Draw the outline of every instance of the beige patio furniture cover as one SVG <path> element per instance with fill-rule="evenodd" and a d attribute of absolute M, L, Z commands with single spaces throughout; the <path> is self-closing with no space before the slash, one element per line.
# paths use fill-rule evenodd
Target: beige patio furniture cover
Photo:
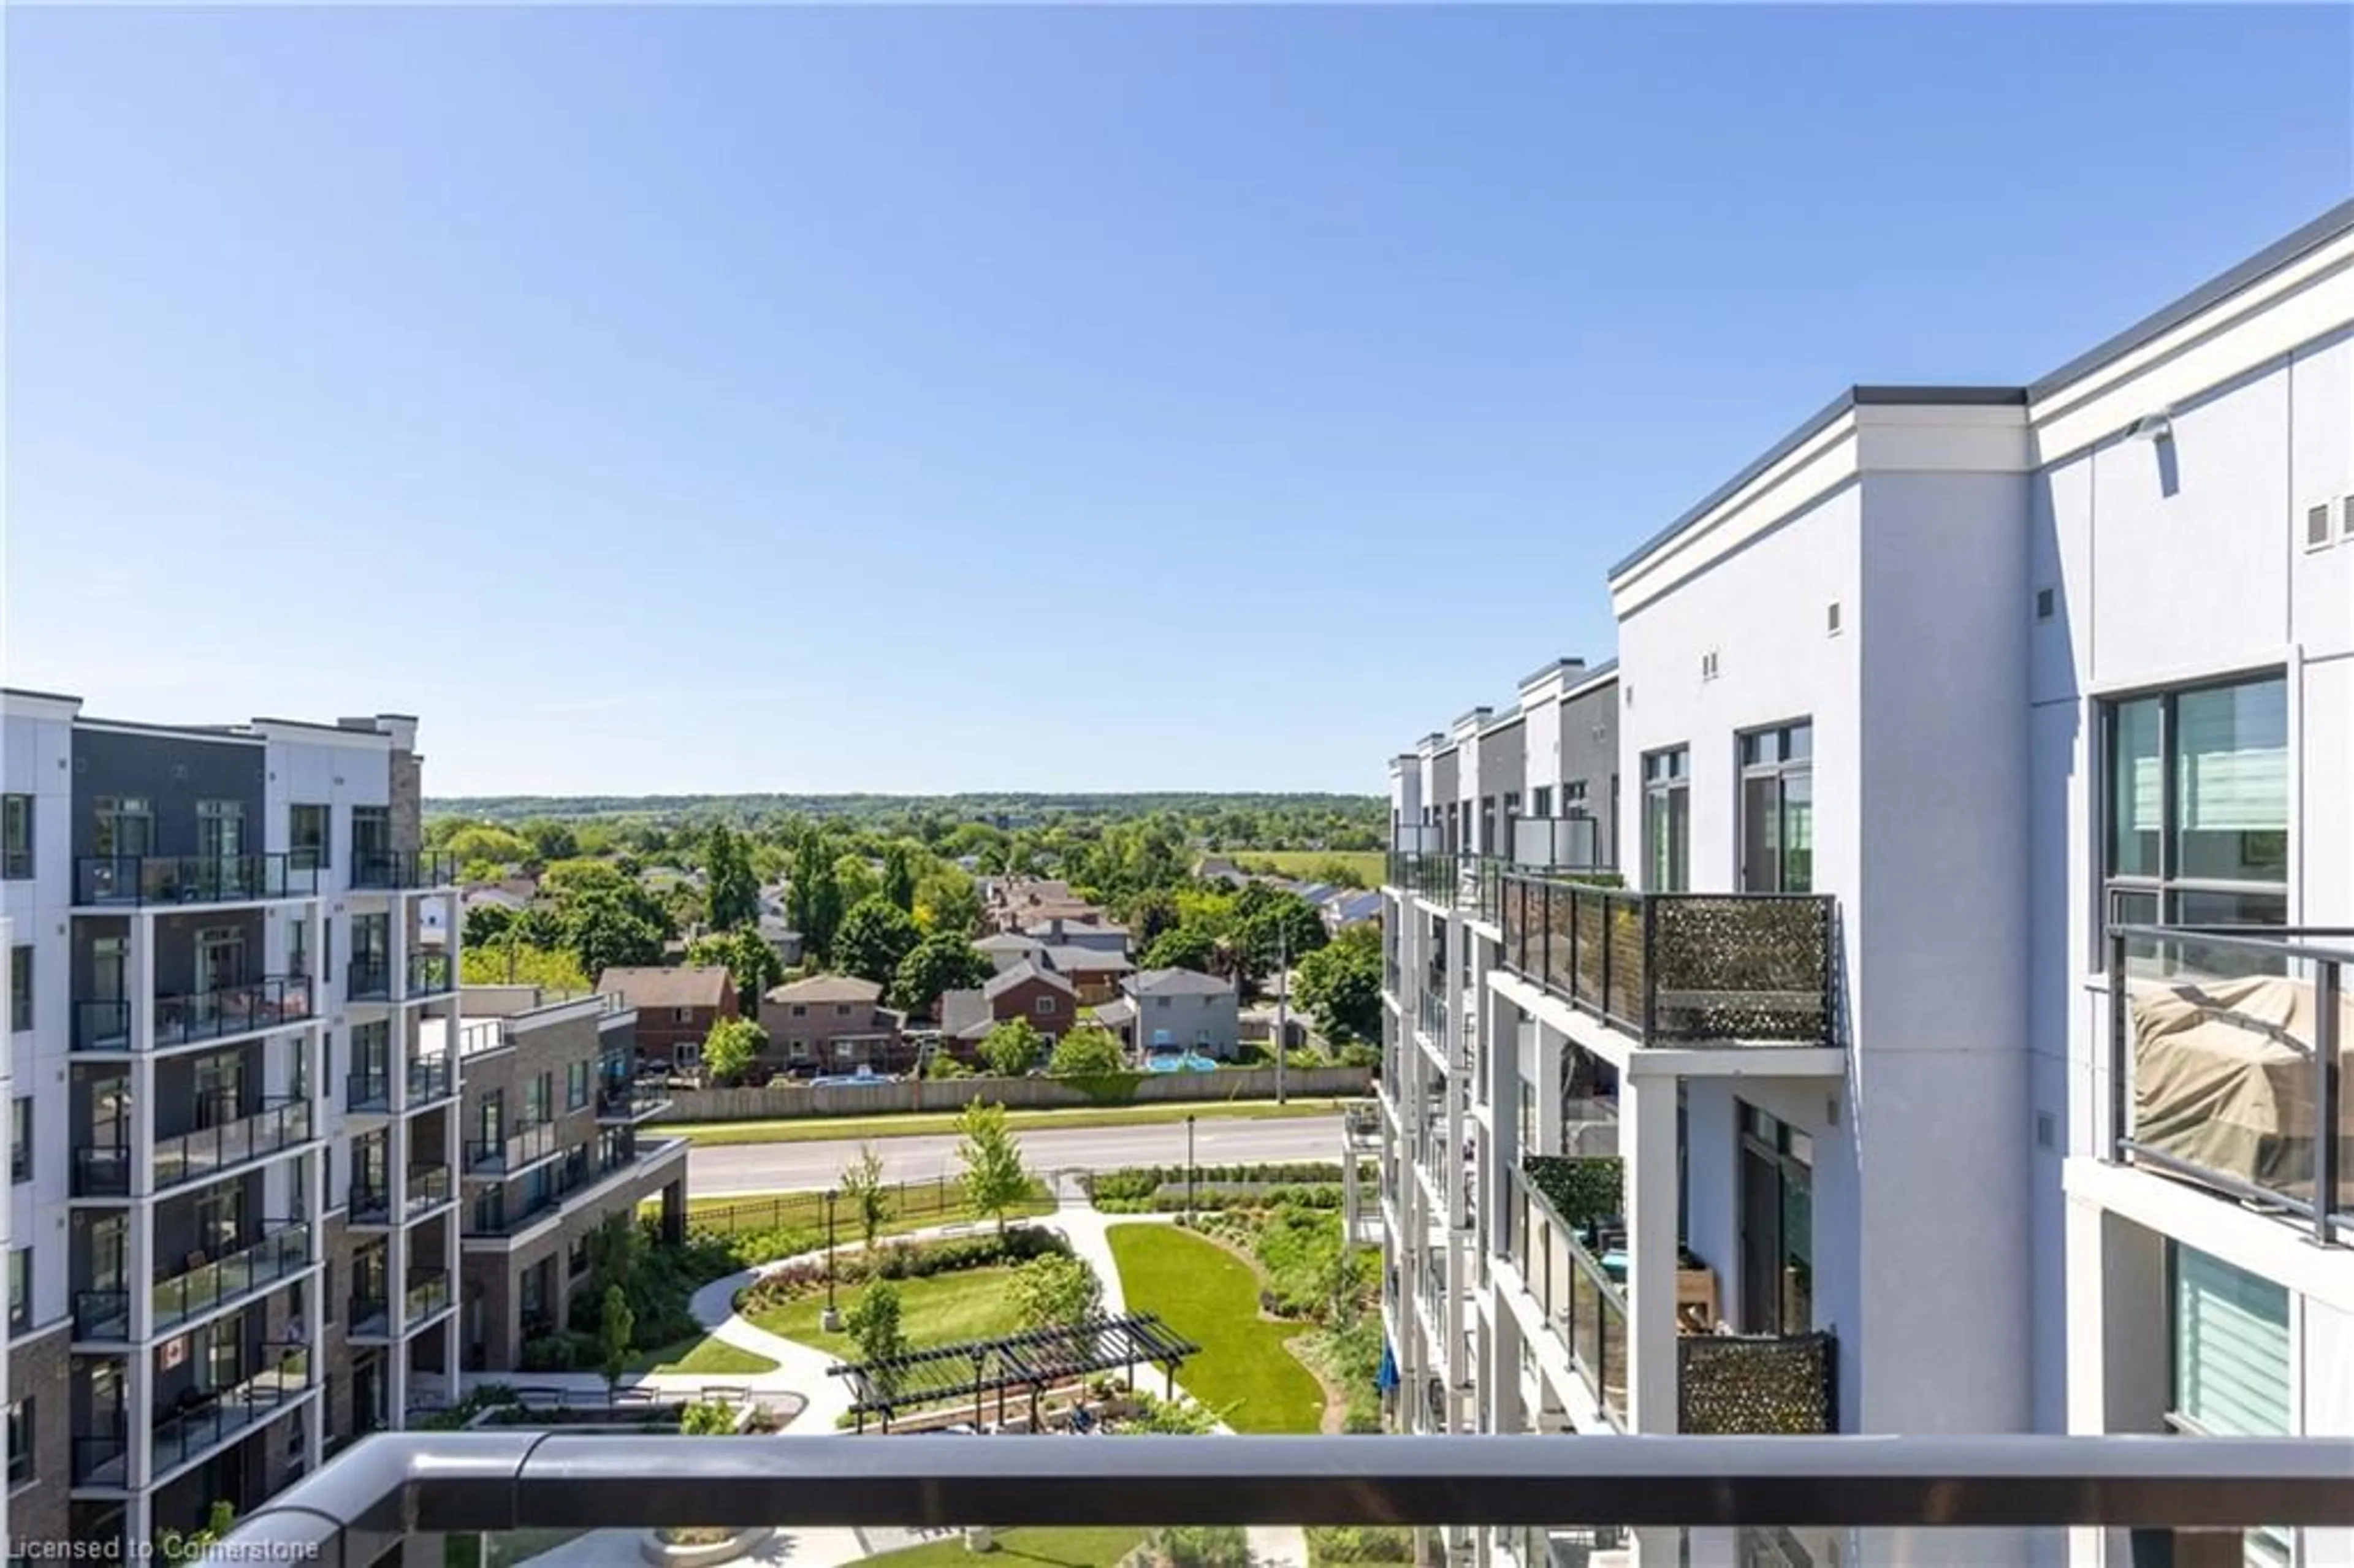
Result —
<path fill-rule="evenodd" d="M 2314 1174 L 2317 1004 L 2311 984 L 2293 979 L 2263 976 L 2231 980 L 2137 980 L 2128 985 L 2134 1046 L 2134 1139 L 2158 1151 L 2288 1196 L 2309 1200 Z M 2354 1155 L 2354 1096 L 2345 1096 L 2339 1107 L 2339 1149 Z M 2339 1039 L 2354 1043 L 2354 1000 L 2340 997 Z M 2354 1198 L 2354 1172 L 2340 1170 L 2341 1198 Z"/>

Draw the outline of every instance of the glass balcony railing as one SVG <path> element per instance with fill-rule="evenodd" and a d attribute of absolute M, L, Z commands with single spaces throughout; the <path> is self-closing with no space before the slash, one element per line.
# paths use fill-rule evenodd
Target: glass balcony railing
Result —
<path fill-rule="evenodd" d="M 599 1090 L 596 1104 L 596 1119 L 606 1122 L 634 1122 L 653 1115 L 671 1103 L 667 1096 L 657 1087 L 641 1086 L 632 1082 L 606 1083 Z"/>
<path fill-rule="evenodd" d="M 445 1054 L 434 1054 L 413 1059 L 408 1065 L 408 1097 L 409 1108 L 446 1098 L 455 1091 L 457 1084 L 450 1058 Z"/>
<path fill-rule="evenodd" d="M 451 1301 L 450 1280 L 446 1268 L 436 1266 L 412 1267 L 404 1298 L 405 1325 L 411 1329 L 446 1308 Z"/>
<path fill-rule="evenodd" d="M 127 999 L 80 1000 L 73 1004 L 71 1048 L 78 1051 L 126 1051 L 132 1048 L 131 1004 Z"/>
<path fill-rule="evenodd" d="M 305 859 L 282 853 L 207 855 L 81 856 L 76 863 L 76 903 L 85 906 L 133 906 L 229 903 L 316 895 L 318 889 L 317 869 Z"/>
<path fill-rule="evenodd" d="M 132 1153 L 128 1145 L 117 1142 L 77 1146 L 73 1152 L 71 1195 L 77 1197 L 108 1197 L 127 1196 L 131 1191 Z"/>
<path fill-rule="evenodd" d="M 452 990 L 454 972 L 449 954 L 440 951 L 419 951 L 410 953 L 408 962 L 408 996 L 413 998 L 443 994 Z"/>
<path fill-rule="evenodd" d="M 111 1431 L 101 1435 L 75 1436 L 72 1441 L 71 1484 L 76 1487 L 121 1488 L 126 1484 L 128 1454 L 127 1433 L 118 1420 Z"/>
<path fill-rule="evenodd" d="M 129 1338 L 130 1293 L 122 1288 L 76 1289 L 72 1299 L 73 1338 L 78 1340 L 122 1341 Z"/>
<path fill-rule="evenodd" d="M 463 1147 L 466 1173 L 472 1176 L 498 1177 L 511 1174 L 552 1156 L 557 1150 L 555 1124 L 545 1120 L 497 1140 L 468 1140 Z"/>
<path fill-rule="evenodd" d="M 451 1201 L 452 1188 L 450 1168 L 442 1164 L 411 1164 L 407 1171 L 405 1218 L 412 1220 Z"/>
<path fill-rule="evenodd" d="M 1583 1241 L 1578 1230 L 1563 1218 L 1523 1170 L 1511 1170 L 1506 1213 L 1506 1252 L 1520 1273 L 1548 1329 L 1567 1352 L 1590 1395 L 1612 1424 L 1623 1426 L 1627 1421 L 1628 1311 L 1625 1295 Z"/>
<path fill-rule="evenodd" d="M 1646 1044 L 1829 1046 L 1836 1043 L 1831 980 L 1834 901 L 1828 896 L 1803 895 L 1639 894 L 1513 872 L 1501 884 L 1502 967 Z"/>
<path fill-rule="evenodd" d="M 211 1308 L 268 1287 L 310 1266 L 313 1236 L 309 1224 L 302 1222 L 267 1224 L 261 1238 L 219 1259 L 196 1262 L 178 1275 L 157 1280 L 153 1288 L 154 1329 L 160 1332 Z M 201 1260 L 202 1253 L 190 1255 Z"/>
<path fill-rule="evenodd" d="M 446 1166 L 435 1164 L 411 1164 L 398 1219 L 401 1224 L 409 1223 L 451 1201 L 451 1173 Z M 396 1222 L 389 1185 L 380 1181 L 355 1181 L 349 1192 L 347 1223 L 381 1228 Z"/>
<path fill-rule="evenodd" d="M 309 1140 L 313 1133 L 311 1108 L 307 1099 L 282 1098 L 265 1101 L 258 1111 L 233 1121 L 156 1140 L 153 1163 L 155 1191 L 163 1192 Z"/>
<path fill-rule="evenodd" d="M 2116 924 L 2109 931 L 2109 1122 L 2113 1157 L 2296 1220 L 2321 1244 L 2354 1243 L 2354 1094 L 2347 1087 L 2346 1041 L 2354 1032 L 2354 1001 L 2346 991 L 2347 969 L 2354 965 L 2354 931 L 2310 928 L 2199 927 Z"/>
<path fill-rule="evenodd" d="M 353 856 L 352 885 L 355 888 L 371 890 L 430 888 L 455 885 L 458 865 L 455 855 L 437 851 L 358 851 Z"/>
<path fill-rule="evenodd" d="M 262 1366 L 225 1389 L 207 1393 L 194 1392 L 166 1410 L 156 1413 L 151 1473 L 159 1477 L 207 1454 L 280 1412 L 312 1387 L 309 1349 L 299 1345 L 265 1345 Z"/>
<path fill-rule="evenodd" d="M 303 1022 L 313 1015 L 310 981 L 303 977 L 280 976 L 224 987 L 204 992 L 155 998 L 154 1033 L 154 1044 L 160 1048 L 270 1029 Z"/>
<path fill-rule="evenodd" d="M 345 1107 L 348 1112 L 358 1114 L 385 1114 L 390 1110 L 392 1078 L 388 1068 L 377 1066 L 353 1072 L 346 1076 Z"/>
<path fill-rule="evenodd" d="M 392 998 L 394 970 L 388 958 L 379 955 L 353 958 L 346 966 L 345 989 L 346 1000 L 355 1001 L 388 1001 Z"/>

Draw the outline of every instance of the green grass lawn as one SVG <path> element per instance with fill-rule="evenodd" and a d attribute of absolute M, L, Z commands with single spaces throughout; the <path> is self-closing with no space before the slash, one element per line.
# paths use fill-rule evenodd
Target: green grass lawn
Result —
<path fill-rule="evenodd" d="M 694 1144 L 715 1145 L 847 1140 L 955 1133 L 958 1118 L 952 1114 L 910 1113 L 877 1118 L 835 1117 L 715 1123 L 658 1124 L 663 1136 L 683 1136 Z M 1270 1100 L 1212 1101 L 1008 1111 L 1007 1121 L 1013 1130 L 1183 1123 L 1189 1115 L 1204 1118 L 1267 1119 L 1337 1115 L 1340 1099 L 1293 1099 L 1280 1106 Z"/>
<path fill-rule="evenodd" d="M 628 1369 L 632 1372 L 655 1372 L 719 1376 L 760 1374 L 777 1371 L 778 1363 L 767 1357 L 739 1348 L 707 1335 L 699 1335 L 633 1356 Z"/>
<path fill-rule="evenodd" d="M 912 1348 L 917 1349 L 1011 1333 L 1020 1325 L 1007 1288 L 1012 1270 L 1005 1267 L 984 1267 L 895 1282 L 901 1295 L 903 1330 Z M 846 1334 L 825 1334 L 818 1326 L 825 1300 L 822 1292 L 750 1318 L 757 1326 L 825 1351 L 855 1360 L 856 1349 Z M 863 1286 L 843 1287 L 837 1298 L 845 1315 Z"/>
<path fill-rule="evenodd" d="M 1217 1245 L 1172 1225 L 1122 1224 L 1108 1231 L 1129 1311 L 1158 1313 L 1175 1332 L 1203 1346 L 1179 1371 L 1179 1382 L 1198 1402 L 1219 1412 L 1238 1433 L 1314 1433 L 1320 1431 L 1326 1396 L 1319 1381 L 1287 1348 L 1287 1341 L 1310 1329 L 1307 1323 L 1277 1323 L 1259 1318 L 1257 1277 L 1249 1265 Z"/>
<path fill-rule="evenodd" d="M 1307 878 L 1320 868 L 1337 862 L 1351 867 L 1367 888 L 1376 888 L 1383 885 L 1386 859 L 1382 852 L 1294 851 L 1235 851 L 1228 857 L 1246 870 L 1261 870 L 1294 879 Z"/>
<path fill-rule="evenodd" d="M 897 1568 L 969 1568 L 975 1563 L 1030 1563 L 1044 1568 L 1112 1568 L 1142 1541 L 1144 1531 L 1133 1528 L 1031 1528 L 1008 1529 L 993 1532 L 994 1552 L 982 1558 L 967 1552 L 961 1532 L 917 1546 L 864 1558 L 863 1563 Z"/>

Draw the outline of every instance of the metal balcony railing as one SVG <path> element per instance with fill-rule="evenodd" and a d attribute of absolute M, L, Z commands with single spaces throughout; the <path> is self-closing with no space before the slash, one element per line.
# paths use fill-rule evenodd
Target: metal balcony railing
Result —
<path fill-rule="evenodd" d="M 118 1141 L 77 1146 L 72 1152 L 71 1195 L 77 1197 L 110 1197 L 127 1196 L 131 1190 L 132 1153 L 129 1145 Z"/>
<path fill-rule="evenodd" d="M 408 1097 L 409 1108 L 445 1098 L 456 1091 L 457 1082 L 450 1057 L 444 1053 L 415 1058 L 408 1065 Z"/>
<path fill-rule="evenodd" d="M 596 1118 L 601 1122 L 635 1122 L 654 1115 L 671 1103 L 668 1097 L 657 1087 L 630 1082 L 607 1083 L 600 1086 L 596 1099 Z"/>
<path fill-rule="evenodd" d="M 155 998 L 153 1043 L 160 1048 L 275 1028 L 303 1022 L 313 1015 L 310 980 L 300 976 L 276 976 L 197 993 Z"/>
<path fill-rule="evenodd" d="M 357 1114 L 386 1114 L 390 1108 L 392 1077 L 388 1066 L 380 1065 L 353 1072 L 347 1075 L 345 1107 L 347 1112 Z"/>
<path fill-rule="evenodd" d="M 111 1431 L 101 1435 L 75 1436 L 72 1440 L 71 1461 L 71 1485 L 78 1487 L 122 1487 L 127 1474 L 128 1445 L 127 1431 L 118 1420 Z"/>
<path fill-rule="evenodd" d="M 120 906 L 246 902 L 315 895 L 318 890 L 317 868 L 306 859 L 281 852 L 215 856 L 186 855 L 82 856 L 76 863 L 76 902 L 82 906 Z"/>
<path fill-rule="evenodd" d="M 124 1288 L 76 1289 L 72 1298 L 73 1340 L 111 1342 L 128 1340 L 130 1293 Z"/>
<path fill-rule="evenodd" d="M 387 957 L 377 954 L 351 959 L 346 968 L 345 994 L 347 1001 L 390 1001 L 392 994 L 393 969 Z"/>
<path fill-rule="evenodd" d="M 1858 1565 L 1943 1559 L 1935 1530 L 2338 1528 L 2354 1522 L 2354 1487 L 2341 1438 L 2132 1438 L 2021 1436 L 1652 1438 L 1450 1436 L 1442 1437 L 1131 1436 L 1114 1443 L 940 1436 L 919 1442 L 819 1436 L 676 1437 L 520 1431 L 377 1434 L 239 1519 L 207 1562 L 375 1563 L 395 1549 L 438 1556 L 440 1535 L 522 1530 L 790 1529 L 816 1527 L 1109 1526 L 1387 1525 L 1494 1531 L 1604 1520 L 1611 1529 L 1736 1530 L 1796 1526 L 1902 1531 Z"/>
<path fill-rule="evenodd" d="M 216 1394 L 199 1395 L 166 1412 L 159 1411 L 154 1428 L 152 1470 L 157 1476 L 187 1463 L 270 1417 L 310 1389 L 312 1373 L 308 1348 L 301 1345 L 264 1345 L 262 1366 Z"/>
<path fill-rule="evenodd" d="M 2298 1220 L 2324 1245 L 2354 1243 L 2354 1102 L 2344 1072 L 2345 1042 L 2354 1024 L 2345 970 L 2354 960 L 2354 930 L 2312 928 L 2203 927 L 2114 924 L 2108 931 L 2109 1121 L 2112 1156 Z"/>
<path fill-rule="evenodd" d="M 1506 1251 L 1541 1311 L 1545 1325 L 1569 1354 L 1579 1377 L 1606 1418 L 1620 1427 L 1626 1424 L 1628 1351 L 1628 1306 L 1624 1293 L 1584 1243 L 1576 1228 L 1562 1217 L 1522 1169 L 1510 1171 L 1510 1188 L 1505 1207 Z"/>
<path fill-rule="evenodd" d="M 408 1282 L 404 1295 L 405 1308 L 404 1323 L 411 1329 L 447 1308 L 451 1301 L 450 1282 L 447 1269 L 440 1266 L 416 1266 L 409 1270 Z"/>
<path fill-rule="evenodd" d="M 1502 967 L 1646 1044 L 1829 1046 L 1836 1043 L 1832 955 L 1834 900 L 1824 895 L 1641 894 L 1514 873 L 1502 879 Z"/>
<path fill-rule="evenodd" d="M 371 890 L 429 888 L 454 885 L 459 866 L 455 855 L 437 851 L 364 851 L 354 853 L 352 885 L 355 888 Z"/>
<path fill-rule="evenodd" d="M 411 1220 L 451 1201 L 452 1187 L 451 1171 L 445 1164 L 412 1164 L 408 1168 L 404 1219 Z"/>
<path fill-rule="evenodd" d="M 313 1131 L 309 1100 L 291 1097 L 270 1097 L 253 1113 L 219 1125 L 155 1140 L 153 1162 L 154 1190 L 159 1192 L 211 1176 L 223 1170 L 309 1141 Z"/>
<path fill-rule="evenodd" d="M 153 1287 L 153 1328 L 160 1332 L 211 1308 L 268 1287 L 308 1266 L 311 1261 L 311 1226 L 305 1222 L 266 1222 L 261 1238 L 219 1259 L 196 1262 L 179 1274 L 157 1279 Z"/>

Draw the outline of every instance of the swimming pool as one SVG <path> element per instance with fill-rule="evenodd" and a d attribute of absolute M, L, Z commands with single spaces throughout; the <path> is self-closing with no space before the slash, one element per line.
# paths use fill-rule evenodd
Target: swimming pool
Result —
<path fill-rule="evenodd" d="M 1153 1073 L 1200 1072 L 1215 1071 L 1217 1065 L 1214 1059 L 1191 1052 L 1180 1054 L 1157 1052 L 1147 1055 L 1146 1069 Z"/>

